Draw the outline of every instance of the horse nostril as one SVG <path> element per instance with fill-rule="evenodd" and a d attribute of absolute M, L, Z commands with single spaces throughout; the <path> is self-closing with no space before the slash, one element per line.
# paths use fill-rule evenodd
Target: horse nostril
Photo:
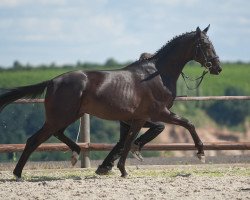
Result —
<path fill-rule="evenodd" d="M 222 69 L 219 65 L 218 70 L 219 74 L 222 70 Z"/>

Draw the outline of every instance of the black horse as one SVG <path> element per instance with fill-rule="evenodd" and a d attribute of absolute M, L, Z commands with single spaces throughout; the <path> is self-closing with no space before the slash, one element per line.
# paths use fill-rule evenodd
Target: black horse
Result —
<path fill-rule="evenodd" d="M 146 121 L 161 121 L 167 123 L 180 125 L 188 129 L 191 134 L 198 151 L 198 158 L 204 156 L 203 144 L 197 134 L 194 125 L 187 120 L 176 115 L 169 110 L 172 106 L 176 96 L 176 82 L 186 63 L 191 60 L 195 60 L 203 65 L 212 74 L 219 74 L 221 71 L 220 63 L 213 46 L 206 34 L 208 27 L 202 32 L 199 27 L 195 31 L 184 34 L 173 39 L 157 52 L 150 58 L 141 61 L 137 61 L 119 70 L 101 71 L 76 71 L 63 74 L 50 80 L 33 85 L 15 88 L 11 89 L 0 96 L 0 110 L 10 103 L 22 97 L 34 97 L 42 93 L 46 88 L 45 103 L 46 119 L 44 124 L 41 129 L 28 139 L 24 150 L 13 172 L 16 177 L 20 178 L 23 168 L 32 152 L 41 144 L 53 135 L 70 147 L 73 152 L 80 153 L 80 147 L 64 135 L 64 130 L 72 123 L 81 117 L 85 112 L 103 119 L 126 121 L 131 126 L 127 136 L 121 156 L 117 166 L 120 170 L 123 177 L 127 175 L 125 168 L 125 162 L 132 142 Z"/>
<path fill-rule="evenodd" d="M 97 174 L 101 175 L 105 175 L 109 173 L 114 165 L 114 161 L 118 159 L 121 156 L 126 138 L 126 133 L 129 132 L 130 126 L 130 124 L 121 121 L 120 124 L 120 137 L 119 141 L 107 156 L 104 160 L 101 165 L 99 165 L 96 171 Z M 140 152 L 144 145 L 146 144 L 155 138 L 163 131 L 165 127 L 163 123 L 159 122 L 146 121 L 146 122 L 143 126 L 143 128 L 149 128 L 145 133 L 138 138 L 131 144 L 131 148 L 130 150 L 132 154 L 137 160 L 142 161 L 143 161 L 143 158 Z M 142 53 L 140 57 L 140 60 L 147 59 L 151 58 L 153 55 L 149 53 Z M 199 77 L 199 82 L 197 86 L 198 87 L 203 79 L 205 75 L 207 72 L 205 69 L 201 77 Z M 199 159 L 203 162 L 205 162 L 205 157 L 200 155 Z M 209 26 L 203 31 L 207 32 L 209 28 Z M 184 79 L 185 79 L 185 75 L 183 73 L 182 75 Z M 187 87 L 190 89 L 188 86 Z"/>

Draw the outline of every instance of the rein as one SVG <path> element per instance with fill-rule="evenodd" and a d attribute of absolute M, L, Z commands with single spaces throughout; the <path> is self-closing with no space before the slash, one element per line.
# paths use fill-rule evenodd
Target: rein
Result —
<path fill-rule="evenodd" d="M 182 72 L 181 73 L 182 76 L 186 86 L 189 90 L 193 90 L 198 88 L 203 80 L 205 75 L 209 72 L 207 69 L 205 69 L 200 77 L 193 79 L 186 75 Z M 198 84 L 194 87 L 191 87 L 188 85 L 186 80 L 194 81 L 198 81 L 199 80 Z"/>

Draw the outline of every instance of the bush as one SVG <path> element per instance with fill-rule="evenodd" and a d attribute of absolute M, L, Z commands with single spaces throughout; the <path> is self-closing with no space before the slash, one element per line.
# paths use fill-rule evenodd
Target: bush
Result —
<path fill-rule="evenodd" d="M 208 107 L 206 111 L 210 117 L 214 119 L 217 123 L 221 125 L 234 126 L 244 122 L 245 118 L 249 115 L 250 105 L 249 101 L 232 101 L 226 100 L 228 101 L 219 101 L 215 102 Z M 235 96 L 244 95 L 243 91 L 239 89 L 231 87 L 225 90 L 225 96 Z"/>

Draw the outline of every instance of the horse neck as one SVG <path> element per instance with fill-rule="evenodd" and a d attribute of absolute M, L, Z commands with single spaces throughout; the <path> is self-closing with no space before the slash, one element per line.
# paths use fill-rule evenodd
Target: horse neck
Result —
<path fill-rule="evenodd" d="M 170 90 L 173 94 L 173 96 L 176 96 L 176 84 L 179 77 L 186 63 L 192 60 L 192 50 L 190 49 L 193 45 L 190 45 L 191 39 L 185 39 L 187 40 L 180 41 L 172 48 L 165 52 L 163 52 L 158 59 L 156 54 L 156 67 L 158 71 L 159 71 L 164 83 Z M 187 47 L 188 48 L 183 48 L 183 47 Z"/>

